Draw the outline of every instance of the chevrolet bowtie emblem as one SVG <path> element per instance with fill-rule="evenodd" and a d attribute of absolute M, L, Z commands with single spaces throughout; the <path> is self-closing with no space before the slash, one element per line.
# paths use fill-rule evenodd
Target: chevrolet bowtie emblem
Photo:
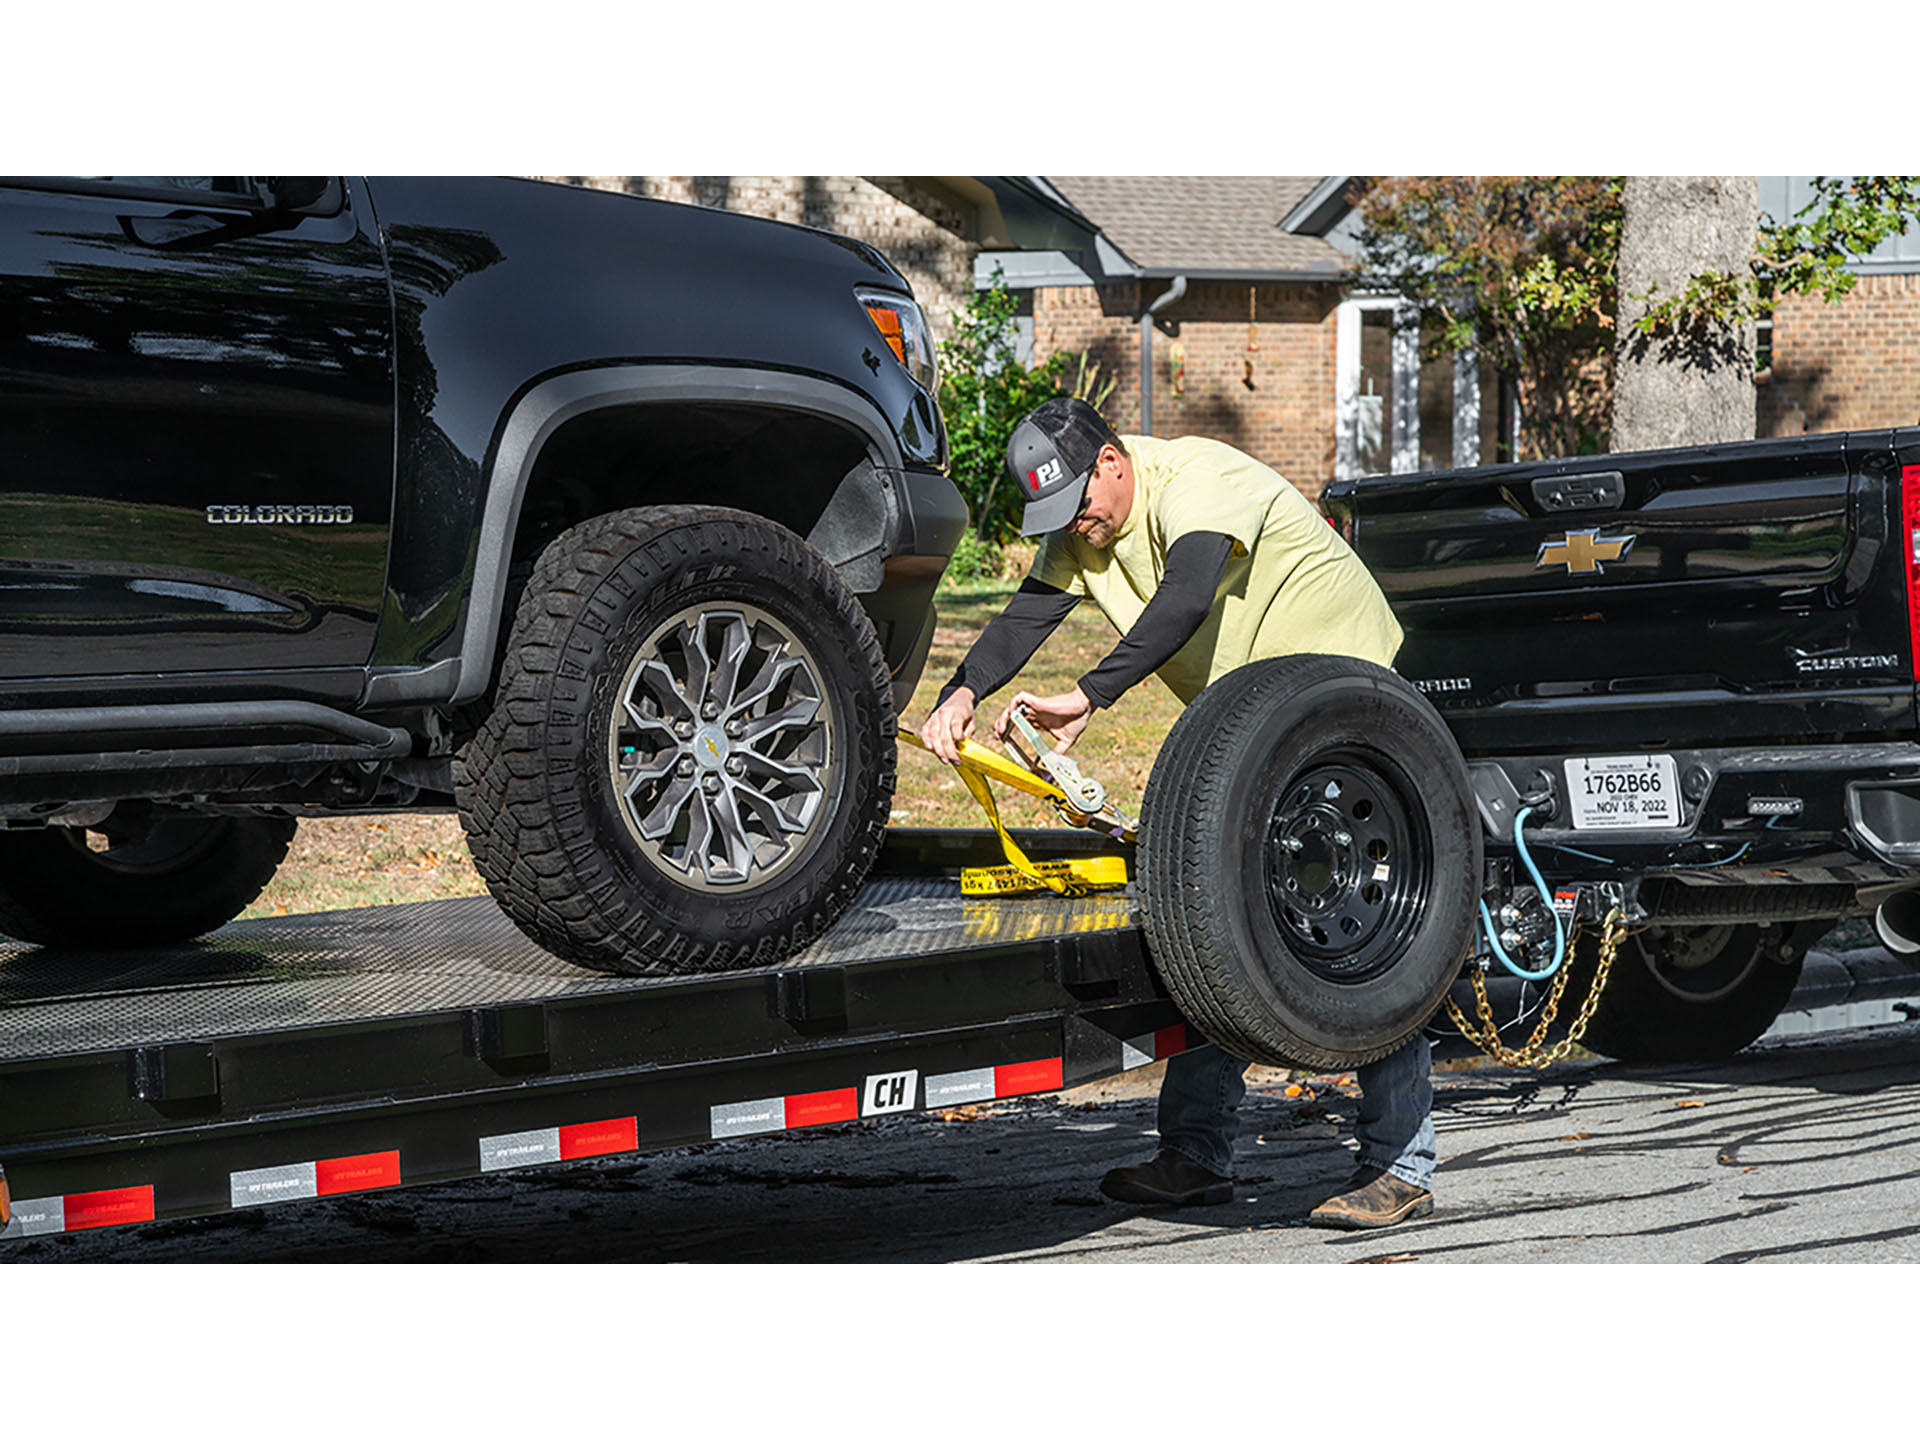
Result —
<path fill-rule="evenodd" d="M 1571 531 L 1561 540 L 1544 542 L 1539 551 L 1536 568 L 1543 568 L 1554 565 L 1565 565 L 1571 573 L 1594 573 L 1603 571 L 1603 562 L 1620 560 L 1628 553 L 1636 537 L 1631 535 L 1601 539 L 1598 529 Z"/>

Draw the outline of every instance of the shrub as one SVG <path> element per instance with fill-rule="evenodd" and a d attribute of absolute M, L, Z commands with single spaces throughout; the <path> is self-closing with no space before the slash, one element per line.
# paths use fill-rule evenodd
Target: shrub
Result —
<path fill-rule="evenodd" d="M 951 453 L 951 477 L 971 507 L 977 537 L 990 546 L 1017 537 L 1023 500 L 1016 488 L 1008 484 L 1004 453 L 1013 428 L 1035 406 L 1062 393 L 1061 379 L 1071 357 L 1058 352 L 1034 367 L 1022 365 L 1016 357 L 1016 298 L 1006 287 L 1003 273 L 996 267 L 990 287 L 975 292 L 964 309 L 954 317 L 954 336 L 942 344 L 940 402 L 947 426 Z"/>

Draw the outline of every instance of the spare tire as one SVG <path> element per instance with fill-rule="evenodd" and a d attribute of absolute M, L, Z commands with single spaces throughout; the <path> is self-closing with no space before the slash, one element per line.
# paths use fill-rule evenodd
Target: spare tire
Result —
<path fill-rule="evenodd" d="M 1344 656 L 1298 655 L 1250 663 L 1211 684 L 1174 724 L 1155 764 L 1143 799 L 1137 872 L 1150 955 L 1180 1009 L 1210 1040 L 1248 1060 L 1326 1070 L 1350 1068 L 1393 1052 L 1423 1025 L 1442 1001 L 1468 953 L 1481 883 L 1482 836 L 1463 759 L 1439 714 L 1407 682 L 1383 667 Z"/>

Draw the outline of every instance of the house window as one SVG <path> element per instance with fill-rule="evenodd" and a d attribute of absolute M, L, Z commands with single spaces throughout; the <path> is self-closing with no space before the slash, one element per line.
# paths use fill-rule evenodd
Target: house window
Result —
<path fill-rule="evenodd" d="M 1361 313 L 1359 368 L 1354 415 L 1354 461 L 1358 475 L 1389 473 L 1391 466 L 1393 372 L 1391 310 L 1370 308 Z"/>
<path fill-rule="evenodd" d="M 1392 297 L 1352 297 L 1340 306 L 1336 324 L 1336 478 L 1475 466 L 1497 460 L 1501 394 L 1496 377 L 1473 351 L 1422 362 L 1418 311 Z"/>

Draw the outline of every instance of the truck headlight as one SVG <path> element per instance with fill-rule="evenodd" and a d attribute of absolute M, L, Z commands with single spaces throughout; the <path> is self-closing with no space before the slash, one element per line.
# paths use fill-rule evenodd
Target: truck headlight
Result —
<path fill-rule="evenodd" d="M 919 306 L 910 298 L 888 291 L 858 289 L 855 294 L 890 350 L 915 381 L 931 396 L 937 393 L 938 379 L 936 357 L 929 326 Z"/>

